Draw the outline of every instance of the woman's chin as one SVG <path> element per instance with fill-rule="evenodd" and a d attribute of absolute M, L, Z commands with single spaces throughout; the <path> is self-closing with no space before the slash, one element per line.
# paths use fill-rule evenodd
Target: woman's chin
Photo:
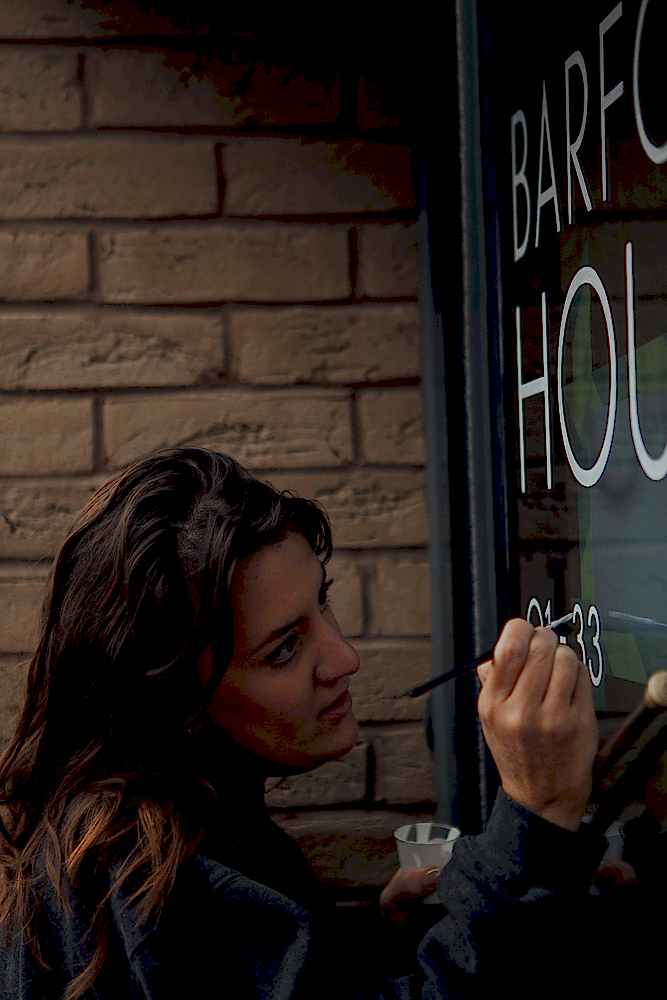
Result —
<path fill-rule="evenodd" d="M 342 720 L 336 742 L 337 750 L 332 747 L 332 751 L 330 759 L 338 759 L 348 754 L 360 741 L 359 727 L 354 715 L 350 712 L 349 716 Z"/>
<path fill-rule="evenodd" d="M 360 741 L 359 726 L 351 710 L 346 716 L 337 721 L 336 727 L 324 733 L 320 732 L 308 745 L 303 745 L 292 753 L 284 753 L 272 760 L 265 755 L 266 773 L 270 776 L 284 776 L 295 775 L 312 770 L 327 762 L 345 757 Z"/>

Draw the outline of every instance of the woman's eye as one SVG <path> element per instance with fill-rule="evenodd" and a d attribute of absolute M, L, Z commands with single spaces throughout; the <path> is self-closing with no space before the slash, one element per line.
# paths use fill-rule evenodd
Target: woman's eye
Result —
<path fill-rule="evenodd" d="M 282 642 L 266 655 L 266 660 L 273 666 L 278 667 L 286 665 L 291 662 L 300 647 L 301 641 L 301 637 L 299 631 L 295 631 L 288 634 Z M 328 593 L 330 588 L 334 581 L 332 578 L 324 581 L 320 589 L 318 597 L 319 604 L 321 611 L 325 611 L 328 607 Z"/>
<path fill-rule="evenodd" d="M 280 666 L 285 665 L 291 661 L 299 645 L 299 634 L 295 631 L 286 636 L 284 640 L 267 655 L 266 659 L 274 666 Z"/>
<path fill-rule="evenodd" d="M 319 595 L 319 603 L 322 610 L 323 610 L 328 606 L 329 600 L 328 594 L 331 587 L 334 581 L 332 577 L 332 579 L 326 580 L 322 585 Z"/>

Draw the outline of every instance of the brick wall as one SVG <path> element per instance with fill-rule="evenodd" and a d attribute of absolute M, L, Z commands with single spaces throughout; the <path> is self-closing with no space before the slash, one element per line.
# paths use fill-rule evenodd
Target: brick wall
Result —
<path fill-rule="evenodd" d="M 95 486 L 126 463 L 160 446 L 200 444 L 227 451 L 275 484 L 321 500 L 332 517 L 336 545 L 334 605 L 345 633 L 355 639 L 363 662 L 353 688 L 363 740 L 346 759 L 281 784 L 269 796 L 279 820 L 299 838 L 321 873 L 344 891 L 383 883 L 395 865 L 390 832 L 405 815 L 431 814 L 433 789 L 419 705 L 398 698 L 403 689 L 429 674 L 429 586 L 426 555 L 415 212 L 406 126 L 388 99 L 393 80 L 354 74 L 342 65 L 318 76 L 275 58 L 269 64 L 217 59 L 195 68 L 195 41 L 165 17 L 150 16 L 129 2 L 107 4 L 102 13 L 81 0 L 0 0 L 0 739 L 5 742 L 15 721 L 48 565 L 75 514 Z"/>

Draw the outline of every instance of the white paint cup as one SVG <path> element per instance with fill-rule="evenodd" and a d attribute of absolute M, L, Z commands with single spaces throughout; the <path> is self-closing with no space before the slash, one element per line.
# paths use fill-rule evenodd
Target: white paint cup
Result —
<path fill-rule="evenodd" d="M 417 822 L 398 827 L 394 833 L 401 868 L 423 868 L 436 866 L 441 869 L 447 864 L 451 857 L 455 840 L 461 835 L 461 831 L 456 827 L 433 822 Z M 422 901 L 426 903 L 436 903 L 441 902 L 436 891 Z"/>
<path fill-rule="evenodd" d="M 622 822 L 616 820 L 609 828 L 606 832 L 606 837 L 608 842 L 608 846 L 603 857 L 600 862 L 601 865 L 623 860 L 623 848 L 624 846 Z"/>

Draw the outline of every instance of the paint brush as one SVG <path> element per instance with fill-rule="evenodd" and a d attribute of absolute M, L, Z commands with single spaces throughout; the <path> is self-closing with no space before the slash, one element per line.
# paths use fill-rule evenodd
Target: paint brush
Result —
<path fill-rule="evenodd" d="M 491 648 L 470 662 L 456 667 L 432 678 L 428 681 L 406 691 L 402 696 L 414 698 L 426 693 L 441 684 L 466 674 L 476 669 L 484 663 L 492 660 L 494 650 Z M 574 613 L 570 613 L 546 625 L 558 635 L 565 634 L 574 621 Z"/>
<path fill-rule="evenodd" d="M 607 613 L 605 625 L 609 630 L 614 631 L 637 633 L 645 632 L 650 633 L 664 634 L 667 630 L 667 623 L 650 618 L 637 616 L 615 610 L 611 610 Z"/>

